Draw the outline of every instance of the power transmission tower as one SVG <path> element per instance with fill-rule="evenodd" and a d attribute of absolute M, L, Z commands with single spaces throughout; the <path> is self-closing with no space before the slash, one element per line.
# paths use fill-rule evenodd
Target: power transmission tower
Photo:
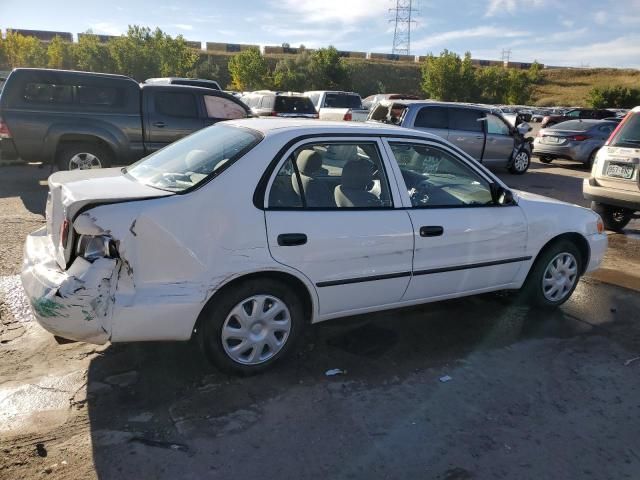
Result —
<path fill-rule="evenodd" d="M 391 9 L 390 12 L 395 14 L 395 18 L 389 21 L 395 22 L 394 36 L 392 52 L 394 54 L 399 54 L 410 55 L 410 47 L 411 25 L 416 22 L 412 18 L 413 14 L 418 13 L 413 7 L 413 0 L 396 0 L 396 7 Z"/>
<path fill-rule="evenodd" d="M 502 52 L 502 60 L 504 65 L 507 66 L 509 65 L 510 58 L 512 53 L 510 49 L 507 50 L 503 49 Z"/>

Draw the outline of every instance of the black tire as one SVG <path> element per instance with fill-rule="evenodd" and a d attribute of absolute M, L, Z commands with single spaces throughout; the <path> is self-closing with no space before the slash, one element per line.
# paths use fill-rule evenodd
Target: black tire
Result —
<path fill-rule="evenodd" d="M 540 156 L 539 159 L 542 163 L 546 164 L 550 164 L 554 159 L 553 157 L 547 156 Z"/>
<path fill-rule="evenodd" d="M 595 212 L 599 214 L 603 221 L 605 228 L 617 232 L 621 232 L 632 219 L 633 211 L 621 207 L 617 207 L 596 202 L 592 202 L 591 209 Z"/>
<path fill-rule="evenodd" d="M 526 155 L 526 164 L 522 165 L 518 162 L 517 162 L 515 157 L 509 167 L 509 172 L 516 175 L 521 175 L 526 173 L 529 168 L 531 161 L 531 156 L 529 152 L 523 150 L 516 155 L 516 157 L 520 156 L 524 154 Z M 520 165 L 519 168 L 516 164 Z"/>
<path fill-rule="evenodd" d="M 305 323 L 303 303 L 295 291 L 283 282 L 269 279 L 253 279 L 222 292 L 207 305 L 201 314 L 198 331 L 199 343 L 204 353 L 210 362 L 219 369 L 227 373 L 245 376 L 256 374 L 262 372 L 291 353 L 302 333 Z M 290 329 L 282 347 L 274 355 L 258 364 L 243 364 L 229 356 L 223 344 L 223 328 L 232 311 L 246 300 L 259 295 L 271 296 L 283 302 L 289 311 Z M 232 348 L 237 345 L 231 345 L 227 342 L 227 348 Z M 263 345 L 261 354 L 267 346 Z"/>
<path fill-rule="evenodd" d="M 584 261 L 579 250 L 574 243 L 567 240 L 560 240 L 551 244 L 542 251 L 538 256 L 520 292 L 520 300 L 534 306 L 545 308 L 554 308 L 560 306 L 570 298 L 578 283 L 582 274 Z M 548 266 L 557 256 L 563 254 L 570 254 L 575 259 L 576 265 L 576 270 L 575 279 L 571 288 L 562 294 L 562 297 L 554 301 L 545 296 L 543 284 L 543 279 Z"/>
<path fill-rule="evenodd" d="M 587 161 L 585 164 L 585 167 L 589 170 L 591 170 L 593 167 L 597 153 L 598 153 L 599 149 L 595 149 L 595 150 L 591 152 Z"/>
<path fill-rule="evenodd" d="M 111 166 L 112 162 L 112 155 L 109 149 L 97 143 L 91 143 L 79 142 L 77 143 L 66 143 L 61 146 L 56 155 L 56 167 L 60 170 L 68 170 L 79 169 L 71 167 L 78 164 L 72 160 L 77 158 L 87 160 L 89 155 L 95 157 L 96 161 L 90 160 L 89 162 L 93 165 L 92 168 L 107 168 Z"/>

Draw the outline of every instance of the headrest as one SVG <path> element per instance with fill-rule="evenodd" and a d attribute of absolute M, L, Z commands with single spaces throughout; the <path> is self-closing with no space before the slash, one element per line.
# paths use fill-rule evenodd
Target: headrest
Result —
<path fill-rule="evenodd" d="M 371 165 L 366 161 L 362 160 L 348 161 L 343 169 L 341 179 L 341 184 L 343 188 L 358 190 L 367 190 L 373 180 L 373 173 L 371 170 Z"/>
<path fill-rule="evenodd" d="M 321 169 L 323 161 L 321 156 L 317 151 L 307 149 L 300 152 L 297 157 L 297 166 L 300 173 L 307 176 L 313 175 L 313 174 Z"/>
<path fill-rule="evenodd" d="M 203 150 L 196 149 L 190 151 L 185 158 L 185 163 L 188 170 L 194 171 L 201 167 L 206 160 L 212 155 Z"/>

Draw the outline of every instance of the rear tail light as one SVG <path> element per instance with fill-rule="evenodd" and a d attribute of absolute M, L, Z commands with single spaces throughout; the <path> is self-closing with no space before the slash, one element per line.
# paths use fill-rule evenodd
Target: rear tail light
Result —
<path fill-rule="evenodd" d="M 270 116 L 278 117 L 276 116 L 278 116 L 278 112 L 274 111 L 273 110 L 270 114 Z"/>
<path fill-rule="evenodd" d="M 589 139 L 592 137 L 585 135 L 576 135 L 568 137 L 569 140 L 574 141 L 584 141 Z"/>
<path fill-rule="evenodd" d="M 66 249 L 68 241 L 70 227 L 70 223 L 68 219 L 64 219 L 64 220 L 61 225 L 60 230 L 60 239 L 62 247 Z"/>
<path fill-rule="evenodd" d="M 620 130 L 625 122 L 632 116 L 632 112 L 629 112 L 618 125 L 613 131 L 607 140 L 604 145 L 607 147 Z"/>
<path fill-rule="evenodd" d="M 351 111 L 348 111 L 344 116 L 343 120 L 346 121 L 352 121 L 352 115 Z"/>
<path fill-rule="evenodd" d="M 0 116 L 0 138 L 7 139 L 13 138 L 12 137 L 12 136 L 8 126 Z"/>

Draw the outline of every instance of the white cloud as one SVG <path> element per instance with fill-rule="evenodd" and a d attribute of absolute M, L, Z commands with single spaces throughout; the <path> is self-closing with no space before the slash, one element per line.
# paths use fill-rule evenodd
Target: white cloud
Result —
<path fill-rule="evenodd" d="M 602 25 L 607 23 L 609 16 L 607 12 L 605 11 L 599 11 L 594 14 L 594 21 L 597 23 Z"/>
<path fill-rule="evenodd" d="M 574 26 L 575 22 L 575 21 L 567 19 L 563 19 L 560 23 L 564 26 L 568 28 L 572 28 Z"/>
<path fill-rule="evenodd" d="M 495 16 L 501 13 L 515 14 L 517 13 L 528 14 L 530 9 L 544 6 L 547 0 L 489 0 L 487 9 L 485 13 L 485 17 L 490 17 Z"/>
<path fill-rule="evenodd" d="M 295 16 L 297 22 L 308 23 L 323 23 L 356 24 L 366 19 L 380 17 L 387 18 L 389 14 L 388 10 L 392 5 L 389 0 L 325 0 L 321 1 L 315 0 L 284 0 L 276 2 L 272 2 L 272 5 L 279 10 L 283 10 Z"/>
<path fill-rule="evenodd" d="M 102 34 L 118 36 L 122 34 L 123 32 L 122 28 L 119 26 L 109 22 L 98 22 L 90 25 L 90 29 L 96 34 Z"/>
<path fill-rule="evenodd" d="M 181 30 L 190 31 L 194 29 L 193 25 L 185 24 L 174 24 L 174 28 L 175 27 Z"/>
<path fill-rule="evenodd" d="M 442 46 L 446 47 L 448 43 L 461 39 L 480 38 L 510 38 L 527 37 L 531 35 L 529 32 L 525 32 L 518 30 L 511 30 L 494 26 L 483 26 L 474 28 L 461 30 L 457 30 L 439 33 L 416 40 L 412 40 L 412 49 L 427 49 L 436 46 Z"/>

